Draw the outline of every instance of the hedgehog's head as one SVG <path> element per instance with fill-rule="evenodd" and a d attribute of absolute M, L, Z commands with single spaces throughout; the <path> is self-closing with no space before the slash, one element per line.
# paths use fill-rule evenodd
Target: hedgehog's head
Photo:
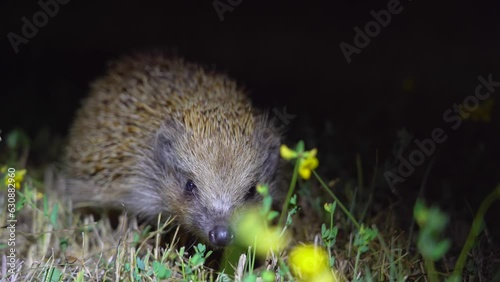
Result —
<path fill-rule="evenodd" d="M 248 204 L 256 203 L 259 198 L 256 188 L 257 183 L 268 183 L 272 194 L 276 182 L 279 158 L 280 134 L 273 130 L 265 116 L 252 116 L 238 116 L 239 124 L 234 125 L 235 121 L 230 121 L 231 116 L 226 119 L 211 119 L 205 116 L 198 121 L 204 124 L 198 127 L 186 122 L 171 122 L 161 127 L 156 137 L 155 143 L 152 147 L 152 157 L 141 165 L 141 174 L 145 177 L 144 181 L 148 186 L 141 189 L 156 192 L 150 195 L 145 191 L 141 191 L 136 203 L 144 214 L 153 215 L 162 212 L 176 216 L 181 225 L 195 234 L 204 241 L 219 247 L 225 246 L 231 242 L 233 236 L 230 221 L 238 210 Z"/>

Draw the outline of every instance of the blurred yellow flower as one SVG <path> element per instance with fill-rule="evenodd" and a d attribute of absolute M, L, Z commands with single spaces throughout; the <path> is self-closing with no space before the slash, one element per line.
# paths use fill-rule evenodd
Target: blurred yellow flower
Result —
<path fill-rule="evenodd" d="M 13 178 L 9 177 L 9 174 L 7 173 L 4 178 L 4 182 L 5 186 L 8 186 L 10 184 L 14 184 L 16 189 L 20 189 L 26 173 L 27 172 L 26 169 L 22 169 L 24 170 L 19 170 L 14 172 L 15 176 Z M 2 174 L 7 172 L 7 168 L 3 166 L 1 170 Z"/>
<path fill-rule="evenodd" d="M 297 158 L 298 155 L 297 152 L 294 151 L 285 145 L 283 143 L 280 148 L 280 155 L 281 155 L 283 159 L 290 160 L 296 158 Z"/>
<path fill-rule="evenodd" d="M 478 108 L 475 110 L 470 112 L 470 115 L 467 117 L 470 119 L 476 121 L 490 122 L 491 120 L 492 113 L 494 104 L 494 100 L 495 99 L 491 98 L 479 104 Z M 465 120 L 467 118 L 461 117 Z"/>
<path fill-rule="evenodd" d="M 332 271 L 329 266 L 327 252 L 323 249 L 310 244 L 308 245 L 300 245 L 296 247 L 290 252 L 288 261 L 293 275 L 301 281 L 328 282 L 333 282 L 340 281 Z"/>
<path fill-rule="evenodd" d="M 288 243 L 290 238 L 288 233 L 281 234 L 280 228 L 269 226 L 267 223 L 266 217 L 262 214 L 258 208 L 254 208 L 244 212 L 242 217 L 237 224 L 237 228 L 234 230 L 238 230 L 237 239 L 239 243 L 245 246 L 254 246 L 256 253 L 260 256 L 265 257 L 270 250 L 276 253 L 280 252 Z"/>
<path fill-rule="evenodd" d="M 314 149 L 308 152 L 304 152 L 304 158 L 299 159 L 299 169 L 298 167 L 299 174 L 302 178 L 306 180 L 310 178 L 312 170 L 316 169 L 318 167 L 319 163 L 318 159 L 316 157 L 317 149 Z"/>

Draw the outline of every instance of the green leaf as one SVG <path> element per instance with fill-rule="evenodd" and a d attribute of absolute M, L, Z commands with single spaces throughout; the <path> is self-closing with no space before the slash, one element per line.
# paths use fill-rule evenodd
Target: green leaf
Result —
<path fill-rule="evenodd" d="M 44 216 L 47 217 L 49 216 L 49 210 L 48 199 L 46 196 L 43 200 L 43 208 Z"/>
<path fill-rule="evenodd" d="M 59 269 L 51 267 L 52 268 L 47 269 L 46 274 L 43 280 L 45 282 L 57 282 L 61 280 L 62 273 Z"/>
<path fill-rule="evenodd" d="M 66 251 L 67 248 L 69 244 L 69 242 L 68 238 L 61 238 L 59 243 L 60 247 L 63 252 Z"/>
<path fill-rule="evenodd" d="M 329 230 L 326 229 L 326 225 L 323 223 L 321 226 L 321 230 L 322 238 L 324 239 L 328 239 L 329 233 L 330 233 Z"/>
<path fill-rule="evenodd" d="M 329 263 L 330 267 L 333 267 L 335 263 L 335 256 L 334 258 L 333 256 L 329 258 Z"/>
<path fill-rule="evenodd" d="M 337 206 L 337 202 L 335 200 L 332 204 L 330 213 L 333 214 L 334 214 Z"/>
<path fill-rule="evenodd" d="M 206 246 L 200 243 L 198 243 L 197 248 L 197 252 L 202 253 L 200 254 L 204 254 L 206 250 Z"/>
<path fill-rule="evenodd" d="M 143 260 L 141 258 L 137 257 L 137 261 L 136 264 L 139 269 L 143 271 L 145 270 L 145 264 Z"/>
<path fill-rule="evenodd" d="M 196 266 L 204 263 L 204 259 L 201 253 L 195 253 L 190 259 L 190 261 L 191 265 Z"/>
<path fill-rule="evenodd" d="M 291 225 L 292 223 L 292 217 L 296 212 L 297 214 L 298 208 L 299 207 L 294 207 L 288 212 L 287 216 L 286 225 Z"/>
<path fill-rule="evenodd" d="M 263 271 L 261 276 L 262 280 L 262 281 L 267 282 L 271 282 L 275 281 L 275 276 L 274 272 L 268 271 L 270 270 L 267 270 Z"/>
<path fill-rule="evenodd" d="M 184 272 L 185 274 L 189 275 L 193 273 L 193 270 L 190 265 L 185 265 Z"/>
<path fill-rule="evenodd" d="M 263 202 L 263 210 L 264 214 L 269 212 L 271 208 L 272 202 L 272 198 L 270 197 L 264 197 Z"/>
<path fill-rule="evenodd" d="M 244 276 L 243 282 L 255 282 L 257 279 L 257 275 L 255 274 L 251 274 L 249 275 L 245 277 Z"/>
<path fill-rule="evenodd" d="M 141 281 L 141 278 L 137 269 L 135 269 L 133 274 L 134 276 L 135 281 Z"/>
<path fill-rule="evenodd" d="M 278 217 L 279 213 L 280 212 L 274 211 L 270 211 L 267 216 L 267 220 L 270 221 L 271 221 L 277 217 Z"/>
<path fill-rule="evenodd" d="M 136 232 L 133 233 L 133 238 L 132 240 L 134 244 L 138 244 L 140 239 L 140 235 Z"/>
<path fill-rule="evenodd" d="M 364 234 L 364 238 L 366 242 L 370 242 L 374 240 L 377 236 L 377 231 L 370 228 L 366 228 Z"/>
<path fill-rule="evenodd" d="M 172 270 L 166 268 L 166 266 L 157 261 L 154 261 L 153 264 L 153 268 L 155 276 L 160 279 L 168 279 L 170 278 L 172 274 Z"/>
<path fill-rule="evenodd" d="M 19 199 L 16 204 L 16 212 L 20 211 L 25 205 L 26 201 L 26 198 L 23 194 Z M 19 196 L 19 193 L 18 194 Z"/>
<path fill-rule="evenodd" d="M 439 242 L 438 242 L 433 250 L 432 249 L 431 255 L 431 259 L 434 261 L 436 261 L 443 257 L 449 249 L 451 245 L 450 241 L 448 240 L 444 240 Z"/>
<path fill-rule="evenodd" d="M 336 226 L 332 228 L 329 235 L 329 239 L 333 239 L 337 237 L 338 233 L 338 227 Z M 376 232 L 375 235 L 377 234 Z"/>
<path fill-rule="evenodd" d="M 29 139 L 27 135 L 21 130 L 17 129 L 15 129 L 7 135 L 6 142 L 7 146 L 11 149 L 15 149 L 19 147 L 20 146 L 27 146 L 29 143 Z"/>
<path fill-rule="evenodd" d="M 222 273 L 218 275 L 218 279 L 215 281 L 226 282 L 232 282 L 232 281 L 228 275 L 224 273 Z"/>
<path fill-rule="evenodd" d="M 53 228 L 57 228 L 57 224 L 58 210 L 59 209 L 58 204 L 55 204 L 55 205 L 50 216 L 50 220 L 51 224 L 55 227 Z"/>
<path fill-rule="evenodd" d="M 414 217 L 419 225 L 420 226 L 420 230 L 417 241 L 417 247 L 419 251 L 426 260 L 437 261 L 443 257 L 449 249 L 451 244 L 449 240 L 441 240 L 440 238 L 448 222 L 448 218 L 446 214 L 442 213 L 437 207 L 427 207 L 421 200 L 417 200 L 414 209 Z"/>
<path fill-rule="evenodd" d="M 424 225 L 429 217 L 428 209 L 426 208 L 424 203 L 422 200 L 418 199 L 415 204 L 414 209 L 414 217 L 418 224 L 420 226 Z"/>
<path fill-rule="evenodd" d="M 304 152 L 305 148 L 305 145 L 303 140 L 301 140 L 297 143 L 295 151 L 299 153 L 300 153 Z"/>
<path fill-rule="evenodd" d="M 459 282 L 463 281 L 461 277 L 459 276 L 461 275 L 451 275 L 450 277 L 446 279 L 446 282 Z M 493 281 L 497 281 L 495 280 L 493 279 Z"/>

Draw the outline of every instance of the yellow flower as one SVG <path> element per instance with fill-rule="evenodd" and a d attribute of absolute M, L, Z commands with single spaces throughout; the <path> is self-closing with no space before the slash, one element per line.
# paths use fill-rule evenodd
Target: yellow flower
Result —
<path fill-rule="evenodd" d="M 300 281 L 335 282 L 340 280 L 332 273 L 332 271 L 329 266 L 327 252 L 323 249 L 310 244 L 308 245 L 299 245 L 292 250 L 289 255 L 289 263 L 292 272 L 295 277 L 299 278 Z"/>
<path fill-rule="evenodd" d="M 490 122 L 494 104 L 494 100 L 495 99 L 491 98 L 479 104 L 476 109 L 469 112 L 467 111 L 460 111 L 459 114 L 462 120 L 469 120 L 487 122 L 485 123 Z M 461 107 L 465 107 L 462 104 Z"/>
<path fill-rule="evenodd" d="M 297 159 L 299 167 L 298 168 L 298 172 L 301 177 L 306 180 L 310 178 L 312 171 L 318 167 L 319 163 L 318 159 L 316 157 L 317 149 L 313 149 L 309 151 L 304 151 L 304 144 L 301 140 L 297 146 L 296 152 L 283 144 L 280 148 L 280 154 L 284 159 L 288 160 Z"/>
<path fill-rule="evenodd" d="M 8 175 L 13 173 L 9 173 L 6 169 L 6 167 L 5 167 L 3 168 L 2 169 L 2 173 L 7 172 L 8 172 L 5 176 L 4 178 L 4 182 L 5 186 L 8 186 L 10 184 L 14 184 L 16 189 L 20 189 L 22 183 L 24 179 L 26 172 L 27 172 L 26 169 L 20 170 L 14 172 L 14 177 L 11 177 Z"/>
<path fill-rule="evenodd" d="M 283 159 L 290 160 L 296 158 L 297 158 L 298 155 L 297 152 L 294 151 L 285 145 L 283 143 L 280 148 L 280 154 Z"/>
<path fill-rule="evenodd" d="M 304 158 L 299 159 L 299 169 L 298 167 L 299 174 L 302 178 L 306 180 L 310 178 L 312 170 L 316 169 L 318 167 L 319 163 L 318 159 L 316 157 L 317 149 L 314 149 L 308 152 L 304 152 Z"/>
<path fill-rule="evenodd" d="M 237 239 L 239 243 L 245 246 L 254 246 L 256 253 L 260 256 L 265 257 L 270 250 L 276 253 L 281 251 L 288 244 L 289 238 L 288 233 L 281 234 L 280 228 L 268 226 L 266 218 L 257 207 L 244 212 L 242 217 L 237 224 L 236 230 L 238 230 Z"/>
<path fill-rule="evenodd" d="M 470 118 L 475 121 L 480 121 L 487 122 L 491 121 L 491 119 L 494 103 L 494 99 L 490 98 L 479 105 L 478 109 L 472 112 L 471 113 Z"/>

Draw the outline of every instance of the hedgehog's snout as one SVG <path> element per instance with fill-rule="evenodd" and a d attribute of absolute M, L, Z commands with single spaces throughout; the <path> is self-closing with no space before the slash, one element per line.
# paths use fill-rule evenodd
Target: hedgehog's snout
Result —
<path fill-rule="evenodd" d="M 224 247 L 230 244 L 234 236 L 234 235 L 230 228 L 226 226 L 221 226 L 219 225 L 214 227 L 210 232 L 209 230 L 209 239 L 211 243 L 212 244 L 219 247 Z"/>

